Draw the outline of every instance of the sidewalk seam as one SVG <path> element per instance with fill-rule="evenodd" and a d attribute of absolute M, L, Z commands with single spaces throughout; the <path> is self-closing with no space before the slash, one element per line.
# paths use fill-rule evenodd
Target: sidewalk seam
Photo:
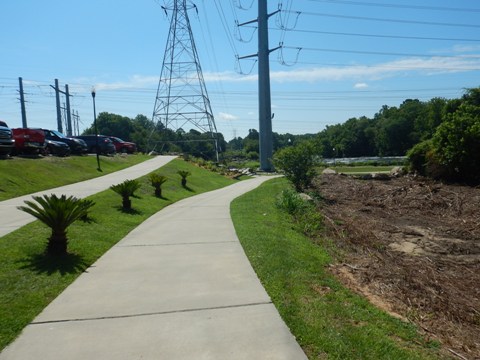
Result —
<path fill-rule="evenodd" d="M 135 247 L 152 247 L 173 246 L 177 246 L 184 245 L 182 246 L 189 245 L 200 245 L 219 244 L 232 243 L 236 243 L 239 241 L 233 240 L 229 241 L 225 241 L 207 242 L 209 241 L 201 242 L 193 242 L 175 243 L 167 244 L 169 243 L 161 244 L 148 244 L 128 245 L 122 245 L 120 244 L 116 247 L 120 248 Z"/>
<path fill-rule="evenodd" d="M 28 325 L 41 325 L 59 323 L 80 322 L 87 321 L 110 320 L 127 318 L 142 317 L 160 315 L 164 315 L 180 313 L 197 312 L 205 311 L 247 307 L 267 305 L 273 305 L 272 301 L 264 301 L 266 302 L 261 302 L 241 304 L 212 307 L 198 308 L 176 310 L 156 312 L 135 314 L 123 315 L 111 316 L 99 317 L 74 319 L 54 320 L 46 321 L 32 322 Z"/>

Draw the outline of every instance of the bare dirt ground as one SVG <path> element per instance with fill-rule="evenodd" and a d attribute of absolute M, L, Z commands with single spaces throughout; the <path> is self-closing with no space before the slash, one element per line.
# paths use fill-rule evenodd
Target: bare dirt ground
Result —
<path fill-rule="evenodd" d="M 323 175 L 315 180 L 315 188 L 324 200 L 321 211 L 325 214 L 329 235 L 342 249 L 341 264 L 331 269 L 347 286 L 369 298 L 373 303 L 394 315 L 415 323 L 422 328 L 427 337 L 440 341 L 449 355 L 464 359 L 480 359 L 480 188 L 445 184 L 412 177 L 402 177 L 384 181 L 356 179 L 342 175 Z"/>

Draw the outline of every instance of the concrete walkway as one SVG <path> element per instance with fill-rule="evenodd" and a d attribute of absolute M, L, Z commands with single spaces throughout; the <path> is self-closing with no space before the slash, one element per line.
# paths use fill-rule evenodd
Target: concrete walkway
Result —
<path fill-rule="evenodd" d="M 42 191 L 35 193 L 0 202 L 0 237 L 1 237 L 35 220 L 33 216 L 17 209 L 17 206 L 24 205 L 24 200 L 32 200 L 32 195 L 55 194 L 60 195 L 75 196 L 79 198 L 83 198 L 107 189 L 112 185 L 122 182 L 128 179 L 135 179 L 145 175 L 155 170 L 176 158 L 175 156 L 156 156 L 151 159 L 134 166 L 112 173 L 99 177 L 85 181 L 53 189 Z"/>
<path fill-rule="evenodd" d="M 143 360 L 212 359 L 226 360 L 251 359 L 306 359 L 305 355 L 286 326 L 260 283 L 247 259 L 235 233 L 230 216 L 229 205 L 234 198 L 255 188 L 268 178 L 263 177 L 237 183 L 226 188 L 199 195 L 176 203 L 155 214 L 134 230 L 96 262 L 42 312 L 22 333 L 19 338 L 0 354 L 0 360 L 61 359 Z"/>

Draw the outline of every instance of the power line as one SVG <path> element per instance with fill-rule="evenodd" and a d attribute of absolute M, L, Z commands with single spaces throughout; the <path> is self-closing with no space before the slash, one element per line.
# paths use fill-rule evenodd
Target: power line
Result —
<path fill-rule="evenodd" d="M 365 51 L 355 50 L 333 49 L 322 48 L 300 47 L 293 47 L 285 46 L 282 48 L 289 49 L 299 50 L 298 49 L 309 51 L 327 52 L 344 53 L 350 53 L 366 55 L 371 55 L 394 56 L 402 56 L 417 57 L 440 58 L 458 58 L 458 56 L 446 55 L 419 54 L 411 53 L 382 52 L 378 51 Z M 473 55 L 468 57 L 476 59 L 480 57 L 480 55 Z"/>
<path fill-rule="evenodd" d="M 389 3 L 362 2 L 351 1 L 345 0 L 309 0 L 315 2 L 319 2 L 339 4 L 366 6 L 380 7 L 395 8 L 409 9 L 420 10 L 448 11 L 449 12 L 453 11 L 458 12 L 480 12 L 480 9 L 476 8 L 469 8 L 447 7 L 430 6 L 414 5 L 409 5 Z"/>
<path fill-rule="evenodd" d="M 441 41 L 452 41 L 475 42 L 480 42 L 480 39 L 462 38 L 450 38 L 428 37 L 412 36 L 394 35 L 372 34 L 358 33 L 340 32 L 318 31 L 314 30 L 294 29 L 283 29 L 283 31 L 287 31 L 303 33 L 322 34 L 328 35 L 351 36 L 362 37 L 385 38 L 397 39 L 416 40 Z M 275 28 L 271 30 L 276 30 Z"/>
<path fill-rule="evenodd" d="M 448 23 L 438 22 L 434 22 L 411 20 L 400 19 L 384 18 L 366 17 L 360 16 L 354 16 L 335 14 L 326 13 L 308 12 L 301 12 L 301 14 L 310 15 L 310 16 L 327 17 L 338 18 L 360 20 L 373 21 L 402 23 L 413 24 L 428 25 L 435 26 L 458 27 L 480 28 L 480 25 L 472 24 Z"/>

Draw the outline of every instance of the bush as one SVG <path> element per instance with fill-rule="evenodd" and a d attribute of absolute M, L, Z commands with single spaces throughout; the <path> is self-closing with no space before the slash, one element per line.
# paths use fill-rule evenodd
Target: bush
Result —
<path fill-rule="evenodd" d="M 113 185 L 109 188 L 111 189 L 120 195 L 121 195 L 122 199 L 122 206 L 124 210 L 131 210 L 131 201 L 129 197 L 134 196 L 134 192 L 140 188 L 140 184 L 139 181 L 135 180 L 125 180 L 124 182 L 116 185 Z"/>
<path fill-rule="evenodd" d="M 314 148 L 312 144 L 308 142 L 304 142 L 294 146 L 281 149 L 274 155 L 274 165 L 283 171 L 286 177 L 293 185 L 298 192 L 300 192 L 309 187 L 316 174 L 314 168 L 315 164 L 314 155 Z"/>
<path fill-rule="evenodd" d="M 167 181 L 167 177 L 156 173 L 152 173 L 149 175 L 149 179 L 151 183 L 151 184 L 154 188 L 156 198 L 157 197 L 162 197 L 162 191 L 161 186 Z"/>
<path fill-rule="evenodd" d="M 192 174 L 188 171 L 184 170 L 180 170 L 176 172 L 181 176 L 181 183 L 182 187 L 186 187 L 187 181 L 187 177 L 191 175 Z"/>
<path fill-rule="evenodd" d="M 444 176 L 449 180 L 470 182 L 476 184 L 480 183 L 480 107 L 463 103 L 456 112 L 448 115 L 447 119 L 438 127 L 432 139 L 434 152 L 441 166 L 445 168 Z"/>
<path fill-rule="evenodd" d="M 305 206 L 305 201 L 301 198 L 299 194 L 292 189 L 288 189 L 283 191 L 277 198 L 276 203 L 277 207 L 285 211 L 291 215 L 301 212 Z"/>
<path fill-rule="evenodd" d="M 18 206 L 19 209 L 35 217 L 46 225 L 51 228 L 51 235 L 48 240 L 46 254 L 57 256 L 67 254 L 67 246 L 68 242 L 67 233 L 67 228 L 74 222 L 78 220 L 84 221 L 88 221 L 88 211 L 95 203 L 90 200 L 84 200 L 71 196 L 62 195 L 59 197 L 54 194 L 49 195 L 37 196 L 31 196 L 37 203 L 28 200 L 24 201 L 27 206 Z"/>
<path fill-rule="evenodd" d="M 407 152 L 408 164 L 408 171 L 415 172 L 423 176 L 427 176 L 427 169 L 429 154 L 431 155 L 433 151 L 433 142 L 430 140 L 426 140 L 416 145 L 411 149 Z"/>
<path fill-rule="evenodd" d="M 306 235 L 312 237 L 323 227 L 323 217 L 319 211 L 318 211 L 313 203 L 303 199 L 297 192 L 292 189 L 288 189 L 283 191 L 277 198 L 276 203 L 277 207 L 285 211 L 292 216 L 300 231 Z"/>

